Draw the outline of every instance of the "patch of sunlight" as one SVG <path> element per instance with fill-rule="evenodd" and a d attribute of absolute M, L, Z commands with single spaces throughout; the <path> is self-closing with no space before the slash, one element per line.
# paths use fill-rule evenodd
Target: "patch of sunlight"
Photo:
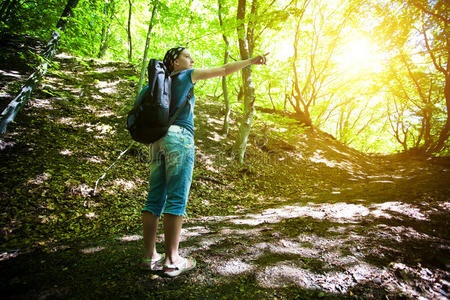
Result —
<path fill-rule="evenodd" d="M 355 178 L 350 178 L 347 180 L 359 182 L 360 180 L 364 180 L 365 178 L 365 176 L 361 174 L 357 174 L 353 173 L 351 175 Z"/>
<path fill-rule="evenodd" d="M 210 248 L 212 246 L 217 244 L 223 240 L 226 239 L 226 236 L 222 236 L 218 237 L 214 236 L 210 236 L 212 237 L 209 237 L 200 241 L 198 245 L 198 247 L 193 248 L 192 246 L 191 248 L 191 252 L 197 251 L 200 250 L 206 250 Z"/>
<path fill-rule="evenodd" d="M 118 238 L 117 239 L 124 242 L 128 242 L 135 241 L 143 239 L 144 238 L 140 235 L 129 235 L 125 236 Z"/>
<path fill-rule="evenodd" d="M 112 126 L 104 124 L 98 124 L 94 125 L 90 123 L 86 123 L 82 124 L 76 122 L 74 118 L 70 117 L 62 117 L 57 120 L 57 123 L 63 124 L 71 126 L 75 128 L 84 128 L 88 132 L 96 132 L 100 134 L 98 135 L 114 134 L 116 130 L 113 130 Z"/>
<path fill-rule="evenodd" d="M 81 127 L 75 122 L 74 118 L 70 117 L 62 117 L 58 119 L 57 122 L 58 123 L 66 125 L 68 125 L 76 127 Z"/>
<path fill-rule="evenodd" d="M 442 209 L 446 210 L 450 210 L 450 202 L 442 202 L 444 203 L 439 203 L 439 207 Z"/>
<path fill-rule="evenodd" d="M 114 112 L 110 110 L 100 110 L 97 108 L 91 105 L 86 105 L 84 108 L 90 112 L 95 114 L 95 116 L 100 117 L 109 117 L 114 115 Z"/>
<path fill-rule="evenodd" d="M 101 89 L 100 88 L 99 92 L 105 94 L 113 94 L 117 92 L 117 89 L 113 87 L 109 87 Z"/>
<path fill-rule="evenodd" d="M 106 81 L 100 81 L 94 86 L 100 90 L 98 91 L 104 94 L 112 94 L 117 92 L 117 87 L 116 87 L 121 81 L 122 80 L 117 80 L 112 82 Z"/>
<path fill-rule="evenodd" d="M 376 234 L 383 237 L 392 239 L 401 242 L 404 238 L 409 239 L 418 239 L 418 240 L 422 239 L 432 241 L 434 238 L 426 234 L 418 232 L 412 227 L 396 226 L 397 227 L 390 226 L 383 224 L 379 224 L 381 225 L 376 226 Z"/>
<path fill-rule="evenodd" d="M 347 289 L 352 281 L 351 275 L 345 275 L 341 273 L 336 273 L 332 274 L 328 273 L 325 275 L 313 273 L 314 272 L 289 265 L 280 264 L 267 267 L 257 273 L 256 277 L 262 286 L 269 288 L 279 288 L 284 286 L 287 284 L 294 284 L 306 289 L 320 289 L 322 285 L 330 286 L 330 280 L 335 287 L 332 289 L 325 289 L 331 292 L 343 292 L 342 287 L 338 289 L 337 286 L 342 286 L 342 282 L 348 282 Z"/>
<path fill-rule="evenodd" d="M 332 188 L 332 190 L 331 194 L 340 194 L 341 192 L 339 188 Z"/>
<path fill-rule="evenodd" d="M 68 149 L 63 149 L 65 150 L 61 150 L 60 153 L 61 155 L 72 156 L 73 154 L 73 152 L 72 151 Z"/>
<path fill-rule="evenodd" d="M 229 221 L 235 224 L 246 225 L 258 225 L 264 223 L 277 223 L 284 219 L 300 217 L 310 217 L 318 219 L 330 219 L 339 223 L 344 223 L 352 221 L 356 221 L 370 214 L 369 209 L 362 205 L 342 203 L 337 203 L 331 204 L 327 203 L 321 204 L 316 204 L 308 203 L 308 206 L 297 206 L 291 205 L 278 208 L 273 208 L 265 210 L 259 214 L 248 214 L 243 216 L 243 218 L 236 218 Z"/>
<path fill-rule="evenodd" d="M 124 190 L 131 190 L 136 188 L 136 185 L 134 181 L 127 180 L 119 178 L 120 179 L 116 179 L 113 181 L 113 185 L 117 186 Z"/>
<path fill-rule="evenodd" d="M 86 131 L 90 132 L 95 131 L 102 135 L 109 133 L 113 133 L 113 131 L 112 126 L 104 124 L 93 125 L 88 123 L 86 126 L 87 127 Z"/>
<path fill-rule="evenodd" d="M 55 57 L 61 59 L 70 59 L 75 58 L 75 57 L 69 54 L 64 52 L 61 52 L 57 54 L 56 53 Z"/>
<path fill-rule="evenodd" d="M 17 250 L 13 250 L 9 252 L 4 252 L 0 253 L 0 261 L 4 261 L 9 259 L 17 257 L 20 253 L 18 249 Z"/>
<path fill-rule="evenodd" d="M 33 101 L 30 101 L 30 106 L 34 107 L 35 108 L 42 109 L 53 110 L 54 108 L 52 105 L 50 100 L 46 99 L 33 99 Z"/>
<path fill-rule="evenodd" d="M 313 246 L 320 252 L 324 255 L 323 259 L 326 259 L 328 264 L 336 264 L 336 259 L 340 256 L 336 251 L 344 242 L 349 241 L 356 241 L 361 242 L 361 236 L 355 235 L 349 235 L 345 238 L 340 239 L 326 238 L 312 234 L 309 235 L 305 234 L 301 234 L 295 239 L 299 242 L 304 244 L 308 244 Z"/>
<path fill-rule="evenodd" d="M 209 125 L 213 124 L 217 125 L 222 126 L 223 122 L 222 120 L 211 117 L 210 116 L 207 120 Z"/>
<path fill-rule="evenodd" d="M 71 191 L 71 193 L 76 195 L 80 195 L 84 197 L 87 197 L 93 192 L 93 188 L 92 188 L 88 185 L 84 183 L 82 184 L 72 188 Z"/>
<path fill-rule="evenodd" d="M 389 180 L 378 180 L 374 181 L 370 181 L 369 183 L 375 183 L 390 184 L 394 184 L 394 182 Z"/>
<path fill-rule="evenodd" d="M 99 206 L 100 204 L 93 201 L 85 201 L 81 204 L 85 207 L 89 207 L 87 208 Z"/>
<path fill-rule="evenodd" d="M 386 283 L 388 289 L 393 291 L 402 292 L 407 297 L 413 299 L 447 299 L 442 292 L 450 287 L 449 282 L 438 277 L 436 270 L 432 270 L 418 265 L 418 267 L 411 267 L 401 263 L 397 262 L 390 265 L 391 272 L 399 274 L 405 274 L 406 280 L 399 281 L 395 280 Z M 421 280 L 421 290 L 417 289 L 417 279 Z M 410 280 L 407 279 L 409 276 Z M 413 278 L 418 278 L 413 280 Z"/>
<path fill-rule="evenodd" d="M 195 227 L 183 228 L 182 231 L 181 236 L 188 238 L 198 236 L 205 234 L 210 233 L 210 230 L 207 228 L 203 226 L 197 226 Z"/>
<path fill-rule="evenodd" d="M 102 158 L 95 156 L 87 158 L 84 159 L 92 163 L 104 163 L 106 160 Z"/>
<path fill-rule="evenodd" d="M 209 139 L 214 141 L 219 142 L 225 139 L 224 138 L 224 137 L 220 135 L 216 132 L 212 132 L 213 137 L 212 135 L 212 137 L 208 137 Z"/>
<path fill-rule="evenodd" d="M 343 152 L 338 150 L 334 147 L 330 145 L 328 147 L 334 151 L 342 155 L 349 157 L 350 157 L 352 156 L 348 153 Z"/>
<path fill-rule="evenodd" d="M 94 219 L 98 217 L 98 216 L 97 214 L 93 212 L 90 212 L 85 214 L 86 218 L 90 219 Z"/>
<path fill-rule="evenodd" d="M 18 71 L 10 70 L 11 71 L 0 70 L 0 75 L 3 76 L 12 77 L 17 79 L 21 79 L 23 76 Z"/>
<path fill-rule="evenodd" d="M 6 148 L 10 148 L 15 147 L 13 146 L 17 143 L 15 142 L 5 142 L 4 140 L 0 140 L 0 151 L 2 151 L 6 149 Z"/>
<path fill-rule="evenodd" d="M 104 73 L 113 72 L 117 70 L 118 69 L 114 67 L 110 67 L 104 66 L 106 67 L 96 68 L 95 71 L 97 73 Z"/>
<path fill-rule="evenodd" d="M 305 159 L 303 155 L 300 153 L 294 153 L 293 156 L 299 160 L 304 160 Z"/>
<path fill-rule="evenodd" d="M 197 157 L 196 159 L 199 163 L 200 162 L 205 165 L 205 168 L 209 171 L 216 173 L 220 172 L 218 167 L 214 166 L 214 161 L 218 161 L 216 160 L 216 156 L 212 154 L 206 154 L 199 149 L 196 149 L 196 153 Z M 218 158 L 221 159 L 223 158 Z"/>
<path fill-rule="evenodd" d="M 48 223 L 50 220 L 47 216 L 43 215 L 39 215 L 38 218 L 39 222 L 42 224 Z"/>
<path fill-rule="evenodd" d="M 289 254 L 295 254 L 310 258 L 318 257 L 321 253 L 320 249 L 303 247 L 302 244 L 296 241 L 284 239 L 282 239 L 275 242 L 275 244 L 269 243 L 259 243 L 253 246 L 262 250 L 276 253 Z"/>
<path fill-rule="evenodd" d="M 318 163 L 323 163 L 327 165 L 329 167 L 335 167 L 336 165 L 336 163 L 334 162 L 332 162 L 326 159 L 320 152 L 322 152 L 323 151 L 319 150 L 315 152 L 312 157 L 309 157 L 309 159 L 311 162 Z"/>
<path fill-rule="evenodd" d="M 105 247 L 100 246 L 94 247 L 82 249 L 79 251 L 84 254 L 90 254 L 94 253 L 99 252 L 105 249 Z"/>
<path fill-rule="evenodd" d="M 31 184 L 38 185 L 42 184 L 46 181 L 51 178 L 51 174 L 45 173 L 46 172 L 39 174 L 35 177 L 28 180 L 27 183 L 27 184 Z"/>
<path fill-rule="evenodd" d="M 61 73 L 68 76 L 69 77 L 74 77 L 78 75 L 78 73 L 74 71 L 68 69 L 67 69 L 60 70 Z M 52 78 L 48 78 L 46 81 L 51 79 Z M 53 78 L 53 82 L 55 82 L 54 80 Z"/>
<path fill-rule="evenodd" d="M 43 92 L 46 92 L 57 91 L 59 88 L 58 83 L 59 85 L 59 81 L 57 78 L 53 78 L 49 77 L 45 79 L 45 82 L 41 84 L 40 89 L 45 91 Z M 56 84 L 54 85 L 51 84 Z"/>
<path fill-rule="evenodd" d="M 254 266 L 244 262 L 242 260 L 238 259 L 231 259 L 224 262 L 221 262 L 214 267 L 219 274 L 227 276 L 231 275 L 235 275 L 250 271 L 254 269 Z"/>
<path fill-rule="evenodd" d="M 280 263 L 276 265 L 267 267 L 257 273 L 256 278 L 263 286 L 270 288 L 278 288 L 290 283 L 294 284 L 306 289 L 318 289 L 332 293 L 347 293 L 349 289 L 361 283 L 373 281 L 375 279 L 380 277 L 385 271 L 365 263 L 361 263 L 352 267 L 344 272 L 334 271 L 323 273 L 317 273 L 290 265 Z"/>
<path fill-rule="evenodd" d="M 404 176 L 388 174 L 384 175 L 381 175 L 367 176 L 367 178 L 376 178 L 387 179 L 385 178 L 392 179 L 400 179 L 404 178 Z"/>
<path fill-rule="evenodd" d="M 259 232 L 264 231 L 264 228 L 243 229 L 235 229 L 227 228 L 223 228 L 220 230 L 220 234 L 224 236 L 238 235 L 242 235 L 245 236 L 251 234 L 259 234 Z"/>
<path fill-rule="evenodd" d="M 91 99 L 98 100 L 102 100 L 103 98 L 101 95 L 95 94 L 91 96 L 93 98 Z"/>
<path fill-rule="evenodd" d="M 389 219 L 393 217 L 386 211 L 395 212 L 406 216 L 420 220 L 428 220 L 428 217 L 417 208 L 409 204 L 398 202 L 387 202 L 379 204 L 375 204 L 370 207 L 371 209 L 375 209 L 370 213 L 376 217 L 384 217 Z"/>
<path fill-rule="evenodd" d="M 356 166 L 352 163 L 347 161 L 342 161 L 338 163 L 333 163 L 337 166 L 344 170 L 346 170 L 353 175 L 355 167 Z"/>

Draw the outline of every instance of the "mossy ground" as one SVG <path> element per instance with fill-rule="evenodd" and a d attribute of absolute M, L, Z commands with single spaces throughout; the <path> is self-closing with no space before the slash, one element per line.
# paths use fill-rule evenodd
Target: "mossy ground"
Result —
<path fill-rule="evenodd" d="M 149 167 L 148 148 L 135 144 L 99 182 L 98 189 L 94 194 L 95 183 L 131 142 L 125 127 L 125 117 L 135 94 L 135 67 L 125 63 L 85 60 L 61 54 L 56 57 L 59 67 L 49 72 L 1 141 L 1 262 L 1 292 L 15 299 L 81 298 L 242 299 L 340 299 L 351 298 L 398 299 L 421 296 L 431 298 L 445 297 L 448 292 L 450 256 L 449 246 L 450 172 L 448 160 L 441 158 L 410 157 L 405 155 L 368 155 L 347 147 L 320 131 L 302 127 L 293 120 L 260 113 L 256 118 L 246 153 L 246 165 L 240 166 L 232 159 L 230 150 L 237 132 L 239 114 L 233 111 L 230 134 L 226 137 L 222 132 L 222 103 L 211 97 L 198 97 L 196 111 L 196 165 L 181 248 L 183 254 L 195 256 L 198 268 L 173 280 L 139 268 L 142 252 L 140 209 L 146 196 Z M 23 68 L 23 58 L 12 59 L 11 51 L 4 47 L 2 51 L 2 110 L 31 69 Z M 157 250 L 164 251 L 160 242 Z"/>

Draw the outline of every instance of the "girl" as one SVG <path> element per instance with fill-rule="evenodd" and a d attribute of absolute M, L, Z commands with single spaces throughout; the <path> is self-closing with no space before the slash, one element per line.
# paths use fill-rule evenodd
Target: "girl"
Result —
<path fill-rule="evenodd" d="M 142 265 L 148 269 L 154 269 L 158 262 L 163 262 L 163 271 L 168 276 L 173 277 L 196 267 L 196 262 L 194 258 L 184 258 L 180 256 L 178 250 L 183 219 L 191 183 L 194 163 L 194 129 L 193 116 L 195 97 L 192 95 L 175 121 L 169 128 L 167 135 L 153 144 L 151 149 L 152 157 L 150 179 L 150 190 L 143 211 L 143 228 L 145 253 Z M 267 54 L 245 60 L 233 62 L 219 67 L 204 69 L 193 69 L 194 61 L 188 49 L 180 46 L 169 50 L 166 54 L 163 61 L 172 76 L 172 102 L 178 107 L 182 104 L 197 81 L 217 77 L 227 76 L 253 64 L 265 64 Z M 164 213 L 163 223 L 164 231 L 165 256 L 158 254 L 155 247 L 158 221 L 162 213 Z"/>

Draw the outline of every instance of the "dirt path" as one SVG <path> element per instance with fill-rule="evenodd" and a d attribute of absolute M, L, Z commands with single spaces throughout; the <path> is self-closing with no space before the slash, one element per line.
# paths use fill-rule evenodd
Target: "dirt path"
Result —
<path fill-rule="evenodd" d="M 410 160 L 408 168 L 403 168 L 400 162 L 384 161 L 394 170 L 377 175 L 369 175 L 353 183 L 333 187 L 327 196 L 323 192 L 310 196 L 311 200 L 265 209 L 256 213 L 218 217 L 202 218 L 192 222 L 183 235 L 188 246 L 184 250 L 186 254 L 192 254 L 209 266 L 207 274 L 201 269 L 195 271 L 193 276 L 205 280 L 210 276 L 240 276 L 251 273 L 259 285 L 269 288 L 280 288 L 291 284 L 307 289 L 316 289 L 330 293 L 349 295 L 359 292 L 368 297 L 382 298 L 382 296 L 402 295 L 413 298 L 444 299 L 448 298 L 450 257 L 449 246 L 449 196 L 442 193 L 442 188 L 449 185 L 449 168 Z M 326 196 L 331 201 L 322 201 Z"/>

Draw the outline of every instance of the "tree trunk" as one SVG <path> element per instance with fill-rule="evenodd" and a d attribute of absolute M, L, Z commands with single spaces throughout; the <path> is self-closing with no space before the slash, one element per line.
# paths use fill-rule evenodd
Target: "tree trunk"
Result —
<path fill-rule="evenodd" d="M 227 136 L 229 132 L 229 124 L 230 108 L 230 104 L 228 94 L 228 90 L 227 85 L 226 76 L 222 76 L 222 87 L 224 98 L 225 108 L 224 121 L 222 130 L 225 134 Z M 222 13 L 222 5 L 221 1 L 224 1 L 222 0 L 218 0 L 218 16 L 221 28 L 222 28 L 223 34 L 222 32 L 223 39 L 225 43 L 224 58 L 224 64 L 228 64 L 229 52 L 229 42 L 224 30 L 223 26 Z"/>
<path fill-rule="evenodd" d="M 303 14 L 302 14 L 297 21 L 296 31 L 295 34 L 293 48 L 294 46 L 294 57 L 292 62 L 292 66 L 294 75 L 293 88 L 296 92 L 295 95 L 292 91 L 292 95 L 295 100 L 295 104 L 289 99 L 291 104 L 295 111 L 297 116 L 298 120 L 308 126 L 312 126 L 312 121 L 308 111 L 308 107 L 305 102 L 301 93 L 298 80 L 297 70 L 296 63 L 298 55 L 298 47 L 300 27 L 301 21 Z M 305 110 L 301 110 L 300 104 L 301 102 Z"/>
<path fill-rule="evenodd" d="M 141 69 L 139 82 L 136 91 L 136 97 L 140 92 L 142 88 L 145 78 L 146 71 L 148 62 L 148 52 L 150 41 L 151 36 L 151 32 L 153 27 L 154 18 L 156 14 L 156 9 L 159 2 L 155 2 L 153 6 L 153 8 L 151 18 L 149 25 L 144 52 L 143 62 L 142 65 Z"/>
<path fill-rule="evenodd" d="M 445 78 L 444 94 L 446 102 L 446 111 L 447 117 L 446 122 L 444 126 L 441 130 L 438 141 L 433 149 L 433 152 L 440 152 L 444 148 L 445 144 L 449 138 L 450 132 L 450 39 L 447 35 L 446 42 L 446 56 L 447 54 L 446 68 L 437 68 L 444 74 Z M 448 32 L 448 25 L 445 26 L 445 31 Z"/>
<path fill-rule="evenodd" d="M 109 40 L 111 28 L 111 22 L 114 16 L 115 12 L 115 0 L 107 0 L 109 1 L 105 1 L 105 5 L 104 10 L 105 20 L 103 24 L 101 41 L 99 51 L 97 55 L 98 58 L 103 58 L 109 45 Z"/>
<path fill-rule="evenodd" d="M 271 81 L 269 81 L 268 91 L 268 95 L 272 105 L 274 111 L 275 109 L 276 111 L 276 106 L 275 108 L 274 102 L 271 95 Z"/>
<path fill-rule="evenodd" d="M 97 58 L 103 58 L 106 53 L 107 47 L 108 49 L 109 35 L 110 31 L 109 24 L 105 24 L 103 28 L 102 29 L 102 33 L 101 42 L 98 54 L 97 53 Z"/>
<path fill-rule="evenodd" d="M 433 152 L 439 152 L 444 148 L 445 144 L 449 138 L 450 134 L 450 56 L 449 54 L 447 61 L 447 73 L 445 77 L 445 82 L 444 93 L 446 101 L 447 117 L 447 118 L 446 122 L 444 126 L 441 130 L 438 141 L 433 149 Z M 447 42 L 448 46 L 449 49 L 450 47 L 450 46 L 449 42 Z"/>
<path fill-rule="evenodd" d="M 242 164 L 244 160 L 244 154 L 245 154 L 248 137 L 251 129 L 253 118 L 255 110 L 254 106 L 255 98 L 251 67 L 250 66 L 242 69 L 242 75 L 244 95 L 244 112 L 242 117 L 238 136 L 233 147 L 233 152 L 237 157 L 238 161 Z M 239 42 L 239 47 L 241 59 L 244 60 L 249 58 L 248 48 L 250 44 L 254 44 L 252 40 L 246 40 L 245 29 L 244 22 L 245 18 L 246 0 L 239 0 L 238 3 L 237 18 L 238 22 L 237 31 Z"/>
<path fill-rule="evenodd" d="M 128 39 L 129 48 L 128 57 L 128 61 L 131 62 L 132 58 L 132 44 L 131 29 L 131 25 L 132 7 L 132 2 L 133 1 L 129 0 L 129 6 L 128 23 L 128 29 L 127 27 Z"/>
<path fill-rule="evenodd" d="M 0 134 L 3 135 L 6 131 L 7 127 L 15 118 L 17 114 L 30 98 L 33 91 L 38 85 L 40 81 L 45 74 L 49 63 L 55 54 L 60 38 L 58 31 L 64 31 L 67 21 L 72 14 L 72 10 L 75 8 L 79 1 L 80 0 L 69 0 L 57 24 L 57 30 L 52 32 L 52 36 L 46 47 L 46 49 L 42 55 L 44 59 L 42 63 L 37 68 L 37 69 L 27 80 L 17 96 L 9 103 L 0 116 Z"/>
<path fill-rule="evenodd" d="M 432 4 L 427 2 L 425 4 L 417 3 L 414 1 L 409 1 L 413 5 L 432 19 L 443 25 L 438 29 L 442 30 L 445 41 L 445 53 L 441 58 L 436 56 L 428 41 L 425 24 L 422 25 L 424 40 L 427 51 L 437 71 L 443 74 L 445 79 L 444 92 L 446 103 L 446 121 L 440 132 L 438 141 L 427 151 L 430 153 L 436 153 L 442 151 L 448 141 L 450 134 L 450 45 L 449 28 L 448 9 L 446 5 L 443 5 L 443 14 L 440 14 L 439 4 L 435 4 L 434 9 Z M 444 65 L 440 62 L 443 56 L 446 65 Z"/>

